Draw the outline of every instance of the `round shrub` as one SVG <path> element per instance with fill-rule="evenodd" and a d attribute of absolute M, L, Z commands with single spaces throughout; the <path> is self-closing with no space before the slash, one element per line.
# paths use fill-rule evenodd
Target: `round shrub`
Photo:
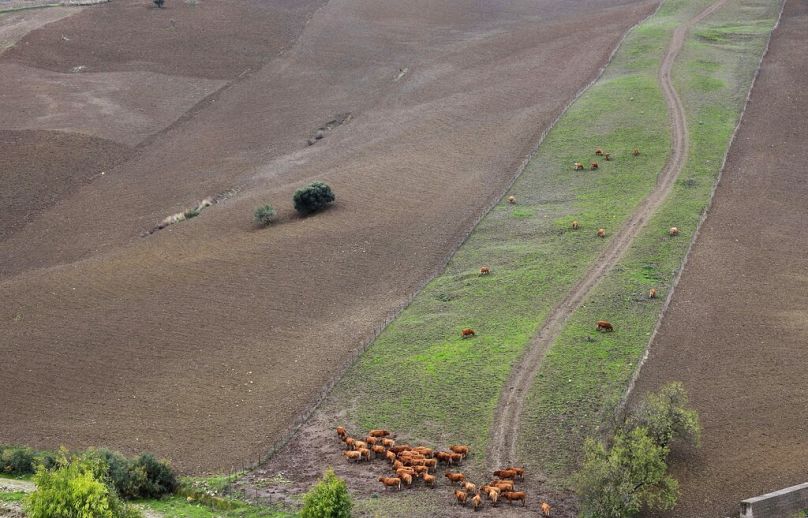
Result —
<path fill-rule="evenodd" d="M 323 478 L 314 485 L 304 496 L 301 518 L 350 518 L 352 506 L 351 498 L 344 480 L 336 476 L 333 469 L 329 467 L 325 472 Z"/>
<path fill-rule="evenodd" d="M 258 226 L 265 227 L 270 225 L 271 221 L 275 214 L 275 211 L 271 204 L 266 204 L 255 209 L 254 216 L 255 221 Z"/>
<path fill-rule="evenodd" d="M 335 196 L 330 186 L 323 182 L 319 181 L 315 181 L 308 185 L 298 189 L 294 192 L 293 199 L 295 209 L 302 215 L 307 215 L 323 209 L 330 203 L 335 202 Z"/>
<path fill-rule="evenodd" d="M 0 449 L 0 471 L 14 475 L 29 474 L 34 473 L 35 453 L 31 448 L 23 447 L 7 446 Z"/>
<path fill-rule="evenodd" d="M 140 512 L 121 501 L 114 489 L 103 482 L 101 472 L 104 467 L 88 459 L 61 458 L 58 467 L 50 471 L 40 466 L 33 478 L 37 489 L 26 498 L 23 503 L 28 518 L 71 518 L 82 517 L 105 518 L 136 518 L 142 516 Z"/>
<path fill-rule="evenodd" d="M 134 461 L 134 470 L 142 471 L 145 475 L 146 483 L 138 495 L 145 498 L 158 498 L 164 495 L 173 494 L 177 489 L 179 485 L 176 475 L 168 462 L 159 460 L 149 453 L 143 453 Z"/>

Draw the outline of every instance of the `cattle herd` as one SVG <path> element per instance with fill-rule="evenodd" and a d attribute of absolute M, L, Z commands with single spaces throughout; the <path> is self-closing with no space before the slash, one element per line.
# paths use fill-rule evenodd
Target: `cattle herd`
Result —
<path fill-rule="evenodd" d="M 525 471 L 524 467 L 507 467 L 494 472 L 494 479 L 486 484 L 479 486 L 468 480 L 458 469 L 469 454 L 469 447 L 461 444 L 451 445 L 447 451 L 436 450 L 425 446 L 412 446 L 408 444 L 398 444 L 390 432 L 383 429 L 373 429 L 362 440 L 349 436 L 345 428 L 340 426 L 335 430 L 347 449 L 342 453 L 349 462 L 370 462 L 376 459 L 382 459 L 390 464 L 391 475 L 377 478 L 385 489 L 394 489 L 411 488 L 420 482 L 425 487 L 435 488 L 443 477 L 452 485 L 455 502 L 463 506 L 469 505 L 476 511 L 482 508 L 486 500 L 490 506 L 496 507 L 500 501 L 505 500 L 511 505 L 515 502 L 521 502 L 523 506 L 527 506 L 527 492 L 517 490 L 516 484 L 524 481 Z M 544 516 L 550 517 L 551 507 L 546 501 L 540 501 L 540 509 Z M 436 472 L 442 467 L 445 475 L 439 479 Z"/>

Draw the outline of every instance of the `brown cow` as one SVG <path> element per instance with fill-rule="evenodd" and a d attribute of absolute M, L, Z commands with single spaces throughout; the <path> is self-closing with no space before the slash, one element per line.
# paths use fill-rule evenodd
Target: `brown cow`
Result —
<path fill-rule="evenodd" d="M 348 460 L 361 461 L 361 453 L 358 451 L 346 451 L 342 453 Z"/>
<path fill-rule="evenodd" d="M 649 298 L 656 298 L 657 294 L 657 292 L 656 288 L 651 288 L 649 291 Z"/>
<path fill-rule="evenodd" d="M 450 446 L 450 450 L 455 453 L 461 454 L 464 458 L 468 455 L 469 451 L 469 447 L 465 445 L 464 445 L 456 444 L 458 445 L 454 445 Z"/>
<path fill-rule="evenodd" d="M 386 459 L 390 462 L 392 463 L 396 462 L 396 454 L 391 451 L 387 451 L 385 454 Z"/>
<path fill-rule="evenodd" d="M 679 235 L 679 229 L 676 227 L 671 227 L 669 230 L 669 235 L 671 236 L 675 236 Z"/>
<path fill-rule="evenodd" d="M 490 488 L 487 495 L 492 504 L 492 506 L 496 506 L 500 494 L 500 490 L 497 488 Z"/>
<path fill-rule="evenodd" d="M 413 466 L 413 469 L 416 475 L 422 475 L 428 472 L 428 468 L 425 466 Z"/>
<path fill-rule="evenodd" d="M 634 147 L 632 151 L 632 155 L 636 157 L 637 156 L 639 156 L 640 152 L 639 148 L 638 147 Z"/>
<path fill-rule="evenodd" d="M 435 453 L 435 458 L 440 462 L 446 463 L 450 463 L 451 461 L 451 453 L 442 451 L 439 451 Z"/>
<path fill-rule="evenodd" d="M 482 504 L 481 498 L 479 494 L 476 494 L 472 499 L 472 503 L 473 509 L 474 511 L 478 511 Z"/>
<path fill-rule="evenodd" d="M 432 457 L 434 450 L 430 448 L 422 446 L 414 447 L 412 451 L 414 451 L 420 454 L 425 457 Z"/>
<path fill-rule="evenodd" d="M 606 234 L 606 232 L 605 228 L 599 228 L 597 232 L 597 236 L 601 238 L 605 238 Z"/>
<path fill-rule="evenodd" d="M 390 451 L 395 452 L 393 453 L 398 454 L 404 451 L 407 451 L 412 449 L 412 447 L 408 444 L 402 444 L 400 445 L 395 445 L 391 447 L 390 446 Z"/>
<path fill-rule="evenodd" d="M 576 220 L 574 220 L 571 226 L 572 230 L 578 230 L 579 228 L 579 222 Z"/>
<path fill-rule="evenodd" d="M 437 466 L 438 460 L 433 458 L 434 459 L 425 459 L 424 464 L 424 466 L 433 470 L 435 470 Z"/>
<path fill-rule="evenodd" d="M 595 153 L 596 156 L 603 156 L 603 150 L 600 148 L 596 148 Z"/>
<path fill-rule="evenodd" d="M 394 470 L 396 471 L 397 476 L 408 475 L 412 477 L 416 473 L 410 468 L 402 468 Z"/>
<path fill-rule="evenodd" d="M 368 445 L 373 446 L 377 444 L 377 438 L 376 438 L 372 436 L 369 436 L 365 438 L 365 441 Z"/>
<path fill-rule="evenodd" d="M 509 469 L 504 469 L 498 470 L 494 472 L 494 476 L 495 476 L 501 479 L 514 479 L 516 476 L 516 471 L 512 469 L 508 468 Z"/>
<path fill-rule="evenodd" d="M 465 478 L 464 474 L 462 473 L 456 473 L 446 472 L 445 477 L 451 481 L 453 486 L 456 482 L 463 482 Z"/>
<path fill-rule="evenodd" d="M 549 504 L 545 501 L 541 501 L 541 511 L 544 517 L 550 517 L 551 515 L 551 508 Z"/>
<path fill-rule="evenodd" d="M 606 161 L 611 161 L 611 157 L 610 153 L 604 153 L 603 156 Z"/>
<path fill-rule="evenodd" d="M 436 477 L 425 472 L 422 476 L 424 483 L 434 487 L 436 479 Z"/>
<path fill-rule="evenodd" d="M 389 487 L 397 487 L 399 491 L 401 488 L 401 479 L 397 477 L 380 477 L 378 480 L 384 484 L 386 490 Z"/>
<path fill-rule="evenodd" d="M 341 426 L 336 427 L 336 432 L 341 439 L 344 440 L 347 436 L 347 432 L 345 428 Z"/>
<path fill-rule="evenodd" d="M 603 320 L 599 321 L 597 321 L 596 325 L 596 329 L 599 331 L 610 332 L 614 330 L 612 324 L 607 321 Z"/>
<path fill-rule="evenodd" d="M 514 484 L 512 480 L 497 480 L 489 484 L 496 488 L 500 491 L 513 491 L 514 487 Z"/>
<path fill-rule="evenodd" d="M 450 453 L 450 464 L 459 464 L 461 463 L 463 459 L 463 455 L 459 453 Z"/>
<path fill-rule="evenodd" d="M 407 473 L 401 473 L 397 475 L 406 486 L 410 486 L 412 485 L 413 477 L 411 474 Z"/>
<path fill-rule="evenodd" d="M 476 334 L 474 330 L 470 328 L 466 328 L 461 331 L 461 337 L 463 338 L 474 337 Z"/>
<path fill-rule="evenodd" d="M 395 446 L 396 442 L 392 439 L 384 438 L 383 440 L 382 438 L 382 443 L 385 448 L 390 448 L 394 446 Z"/>
<path fill-rule="evenodd" d="M 354 440 L 353 445 L 353 449 L 357 450 L 365 448 L 367 448 L 368 444 L 363 441 Z"/>
<path fill-rule="evenodd" d="M 512 466 L 505 469 L 510 470 L 511 470 L 515 472 L 516 473 L 516 477 L 522 479 L 520 480 L 524 480 L 524 476 L 525 468 L 523 467 L 516 467 Z"/>
<path fill-rule="evenodd" d="M 592 162 L 591 163 L 590 170 L 592 170 L 593 171 L 598 169 L 599 167 L 599 166 L 598 162 L 594 161 Z"/>
<path fill-rule="evenodd" d="M 359 448 L 357 451 L 359 452 L 361 457 L 363 457 L 368 461 L 372 460 L 371 459 L 370 454 L 371 453 L 369 449 L 365 448 Z"/>
<path fill-rule="evenodd" d="M 480 268 L 480 275 L 486 275 L 490 274 L 490 269 L 488 266 L 484 266 Z"/>
<path fill-rule="evenodd" d="M 371 451 L 376 455 L 382 455 L 380 456 L 386 455 L 386 451 L 384 447 L 380 445 L 375 445 L 371 447 Z"/>
<path fill-rule="evenodd" d="M 455 490 L 454 493 L 455 497 L 459 505 L 465 505 L 466 501 L 467 495 L 464 491 L 459 490 Z"/>
<path fill-rule="evenodd" d="M 575 162 L 574 165 L 574 170 L 579 171 L 577 170 L 582 170 L 584 169 L 584 165 L 583 164 L 579 162 Z"/>
<path fill-rule="evenodd" d="M 522 492 L 511 491 L 502 494 L 509 502 L 512 506 L 513 501 L 521 500 L 523 502 L 523 506 L 526 506 L 526 493 Z"/>
<path fill-rule="evenodd" d="M 515 196 L 509 196 L 507 199 L 508 203 L 511 204 L 516 204 L 516 200 Z"/>
<path fill-rule="evenodd" d="M 373 437 L 387 437 L 387 436 L 391 435 L 389 431 L 382 429 L 374 429 L 370 431 L 368 435 L 369 435 Z"/>
<path fill-rule="evenodd" d="M 346 437 L 344 440 L 345 444 L 348 449 L 354 449 L 354 445 L 356 441 L 354 438 L 350 437 Z"/>
<path fill-rule="evenodd" d="M 461 486 L 466 492 L 471 493 L 476 493 L 477 491 L 476 485 L 470 482 L 464 481 L 461 485 Z"/>

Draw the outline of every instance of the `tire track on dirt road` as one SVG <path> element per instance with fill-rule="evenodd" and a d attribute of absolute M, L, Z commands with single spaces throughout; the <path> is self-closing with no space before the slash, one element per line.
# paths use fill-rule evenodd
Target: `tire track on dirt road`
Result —
<path fill-rule="evenodd" d="M 549 347 L 558 336 L 570 315 L 581 305 L 591 291 L 610 270 L 617 264 L 646 223 L 668 196 L 680 172 L 686 163 L 689 151 L 689 138 L 685 113 L 682 103 L 671 81 L 671 71 L 689 30 L 695 25 L 722 7 L 728 0 L 718 0 L 675 29 L 659 69 L 658 77 L 668 109 L 672 128 L 672 148 L 670 156 L 658 177 L 656 187 L 642 202 L 626 223 L 614 236 L 583 277 L 559 305 L 553 309 L 519 361 L 515 365 L 498 403 L 487 453 L 488 466 L 491 470 L 516 461 L 516 445 L 524 403 Z"/>

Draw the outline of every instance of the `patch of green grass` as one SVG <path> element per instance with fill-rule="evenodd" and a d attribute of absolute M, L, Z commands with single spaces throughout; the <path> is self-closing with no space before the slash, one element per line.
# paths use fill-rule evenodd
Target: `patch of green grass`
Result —
<path fill-rule="evenodd" d="M 544 361 L 527 401 L 519 445 L 521 458 L 531 466 L 548 474 L 552 482 L 559 486 L 569 485 L 568 477 L 578 464 L 584 437 L 595 434 L 614 401 L 619 399 L 645 350 L 663 302 L 684 257 L 691 238 L 706 207 L 733 129 L 737 121 L 768 33 L 760 30 L 737 47 L 699 42 L 701 28 L 697 28 L 680 55 L 673 72 L 675 85 L 687 112 L 691 147 L 688 161 L 670 196 L 634 242 L 622 261 L 595 289 L 580 309 L 574 313 Z M 757 0 L 730 3 L 719 12 L 723 18 L 737 21 L 721 27 L 761 27 L 767 22 L 769 31 L 774 24 L 773 14 L 778 6 Z M 698 80 L 693 80 L 695 63 L 715 64 L 697 69 L 709 78 L 720 73 L 721 87 L 705 89 Z M 594 330 L 594 321 L 605 318 L 615 325 L 615 333 L 601 334 Z M 676 237 L 668 237 L 667 229 L 676 225 L 682 233 Z M 658 299 L 646 298 L 650 287 L 658 288 Z M 727 28 L 722 34 L 733 35 Z"/>
<path fill-rule="evenodd" d="M 0 479 L 23 480 L 32 480 L 33 476 L 33 474 L 12 475 L 7 473 L 0 472 Z"/>
<path fill-rule="evenodd" d="M 215 475 L 191 477 L 183 477 L 180 481 L 182 490 L 186 490 L 202 492 L 214 495 L 221 495 L 230 484 L 242 476 L 245 472 L 237 472 L 231 475 Z"/>
<path fill-rule="evenodd" d="M 21 502 L 27 493 L 16 490 L 15 492 L 0 492 L 0 502 Z"/>
<path fill-rule="evenodd" d="M 280 518 L 293 517 L 294 514 L 266 507 L 239 502 L 234 500 L 230 501 L 231 508 L 225 509 L 214 509 L 204 504 L 196 502 L 188 502 L 185 497 L 176 496 L 155 500 L 145 500 L 136 502 L 141 506 L 159 513 L 166 518 Z"/>

